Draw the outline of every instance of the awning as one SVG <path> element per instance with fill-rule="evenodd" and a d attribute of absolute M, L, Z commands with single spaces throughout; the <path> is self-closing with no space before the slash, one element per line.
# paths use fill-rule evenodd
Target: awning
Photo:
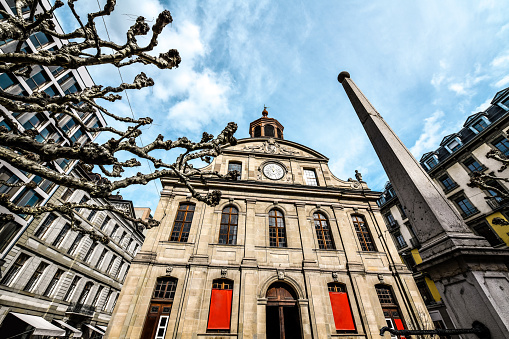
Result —
<path fill-rule="evenodd" d="M 58 320 L 54 319 L 53 321 L 73 332 L 73 338 L 80 338 L 82 335 L 82 331 L 79 330 L 75 328 L 61 320 Z"/>
<path fill-rule="evenodd" d="M 10 313 L 14 316 L 18 318 L 24 322 L 35 328 L 35 329 L 31 334 L 34 335 L 64 337 L 66 335 L 66 331 L 52 324 L 41 317 L 11 312 Z"/>
<path fill-rule="evenodd" d="M 105 333 L 105 332 L 96 327 L 93 326 L 89 324 L 85 324 L 85 326 L 86 326 L 92 330 L 102 335 L 106 334 Z"/>
<path fill-rule="evenodd" d="M 108 327 L 104 326 L 96 325 L 97 327 L 105 332 L 106 332 L 107 328 Z"/>

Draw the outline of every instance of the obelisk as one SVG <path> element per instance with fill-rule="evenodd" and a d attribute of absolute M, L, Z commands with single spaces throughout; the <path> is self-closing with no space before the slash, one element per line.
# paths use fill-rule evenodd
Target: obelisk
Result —
<path fill-rule="evenodd" d="M 493 338 L 509 338 L 509 276 L 508 267 L 505 263 L 509 262 L 509 250 L 495 249 L 482 237 L 475 235 L 465 223 L 460 215 L 401 141 L 352 80 L 348 72 L 341 72 L 338 77 L 362 124 L 382 164 L 411 223 L 416 231 L 416 235 L 422 246 L 419 252 L 424 262 L 417 267 L 430 275 L 435 282 L 457 328 L 470 328 L 475 320 L 480 321 L 490 329 Z"/>

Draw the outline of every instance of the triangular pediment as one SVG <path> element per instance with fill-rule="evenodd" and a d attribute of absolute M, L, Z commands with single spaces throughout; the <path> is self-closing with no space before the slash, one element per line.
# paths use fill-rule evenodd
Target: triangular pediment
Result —
<path fill-rule="evenodd" d="M 491 100 L 491 104 L 495 104 L 499 101 L 505 96 L 508 94 L 509 94 L 509 87 L 508 87 L 496 93 L 492 101 Z"/>

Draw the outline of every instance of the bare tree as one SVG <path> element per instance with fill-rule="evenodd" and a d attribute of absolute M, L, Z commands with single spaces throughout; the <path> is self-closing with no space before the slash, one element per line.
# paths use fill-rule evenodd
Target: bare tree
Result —
<path fill-rule="evenodd" d="M 53 141 L 39 142 L 33 139 L 39 133 L 34 129 L 21 132 L 17 121 L 0 109 L 0 115 L 8 127 L 0 126 L 0 159 L 19 169 L 39 176 L 60 185 L 85 191 L 93 198 L 107 198 L 113 191 L 137 184 L 144 184 L 165 176 L 176 176 L 187 186 L 193 197 L 210 205 L 217 205 L 221 195 L 217 190 L 203 195 L 193 188 L 190 178 L 199 176 L 202 181 L 212 177 L 236 180 L 237 173 L 228 173 L 225 177 L 214 171 L 201 171 L 190 164 L 190 160 L 201 159 L 210 164 L 211 159 L 221 153 L 221 146 L 237 143 L 233 135 L 238 127 L 232 122 L 217 136 L 205 133 L 199 142 L 193 142 L 184 136 L 175 140 L 165 140 L 161 134 L 146 146 L 138 146 L 136 140 L 142 133 L 140 127 L 150 125 L 153 120 L 149 117 L 137 119 L 118 115 L 101 106 L 100 100 L 114 102 L 121 99 L 119 93 L 127 89 L 140 89 L 154 85 L 153 79 L 140 72 L 131 83 L 123 83 L 116 87 L 93 86 L 80 91 L 62 96 L 50 96 L 43 92 L 35 92 L 29 95 L 16 95 L 0 90 L 0 105 L 12 112 L 34 114 L 47 111 L 52 119 L 61 114 L 73 117 L 83 130 L 94 133 L 105 132 L 113 136 L 103 144 L 91 142 L 82 145 L 69 139 L 67 146 Z M 103 8 L 82 18 L 74 8 L 76 0 L 68 0 L 67 4 L 79 26 L 70 33 L 58 33 L 53 20 L 54 11 L 65 4 L 60 0 L 56 0 L 53 6 L 49 9 L 39 4 L 39 0 L 15 0 L 16 14 L 12 16 L 9 12 L 0 9 L 0 13 L 4 18 L 0 23 L 0 40 L 12 39 L 18 42 L 14 52 L 0 54 L 0 71 L 28 77 L 34 65 L 58 66 L 68 69 L 108 64 L 123 67 L 135 64 L 154 65 L 161 69 L 171 69 L 178 66 L 181 60 L 178 51 L 173 49 L 155 56 L 148 54 L 157 44 L 157 40 L 162 31 L 172 20 L 170 12 L 166 10 L 160 13 L 151 29 L 143 17 L 139 17 L 126 33 L 127 40 L 125 44 L 118 44 L 100 37 L 96 28 L 96 19 L 112 14 L 116 0 L 108 0 Z M 115 211 L 130 220 L 144 225 L 148 228 L 158 225 L 159 221 L 135 219 L 110 205 L 103 206 L 84 203 L 65 203 L 61 205 L 47 204 L 43 206 L 28 207 L 18 206 L 10 201 L 6 194 L 0 194 L 0 203 L 12 213 L 34 215 L 55 211 L 69 215 L 74 222 L 74 209 L 81 208 Z M 22 49 L 23 42 L 38 31 L 58 39 L 73 41 L 56 50 L 42 50 L 37 53 L 25 53 Z M 78 161 L 85 170 L 91 173 L 95 170 L 101 174 L 91 176 L 92 180 L 64 174 L 46 165 L 60 158 Z M 97 110 L 106 116 L 126 124 L 125 130 L 119 130 L 112 127 L 87 127 L 79 117 L 78 113 L 88 113 Z M 157 169 L 151 173 L 139 173 L 130 177 L 122 177 L 123 169 L 140 166 L 140 159 L 146 159 Z M 178 149 L 183 150 L 173 163 L 167 163 L 152 155 L 152 151 Z M 116 154 L 121 151 L 132 153 L 133 158 L 126 161 L 119 161 Z M 145 46 L 139 46 L 136 37 L 151 34 L 149 43 Z M 33 183 L 11 184 L 0 181 L 4 185 L 33 187 Z M 0 220 L 12 220 L 12 215 L 0 213 Z M 27 5 L 30 9 L 29 15 L 22 14 Z"/>

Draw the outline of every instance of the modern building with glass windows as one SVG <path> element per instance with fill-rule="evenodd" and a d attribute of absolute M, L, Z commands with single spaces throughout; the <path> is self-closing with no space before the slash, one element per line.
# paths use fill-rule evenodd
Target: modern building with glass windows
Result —
<path fill-rule="evenodd" d="M 420 163 L 465 221 L 476 234 L 484 237 L 494 247 L 509 247 L 508 221 L 509 217 L 509 200 L 499 194 L 509 192 L 509 183 L 503 179 L 509 179 L 509 171 L 503 167 L 509 156 L 509 88 L 497 92 L 486 111 L 476 113 L 468 117 L 460 131 L 444 137 L 438 149 L 423 155 Z M 448 314 L 434 283 L 424 272 L 419 272 L 416 267 L 421 261 L 419 253 L 420 244 L 415 236 L 414 230 L 405 213 L 405 209 L 389 182 L 378 202 L 388 228 L 403 260 L 414 274 L 417 284 L 434 322 L 438 326 L 452 327 Z M 503 180 L 488 180 L 484 188 L 473 186 L 472 181 L 477 173 L 491 174 Z"/>
<path fill-rule="evenodd" d="M 136 226 L 113 213 L 82 210 L 75 214 L 83 227 L 108 237 L 112 240 L 106 245 L 92 240 L 89 236 L 72 230 L 69 217 L 55 213 L 47 213 L 38 217 L 14 215 L 14 221 L 0 224 L 0 337 L 12 337 L 26 331 L 23 335 L 42 336 L 100 338 L 104 333 L 131 261 L 143 243 L 144 235 Z M 34 206 L 48 203 L 77 202 L 89 201 L 94 204 L 113 203 L 134 216 L 134 210 L 131 202 L 114 196 L 108 201 L 100 199 L 91 199 L 83 191 L 61 188 L 50 181 L 25 173 L 0 160 L 0 180 L 10 183 L 34 181 L 37 188 L 15 188 L 0 184 L 0 193 L 8 195 L 13 202 L 21 206 Z M 23 95 L 42 91 L 52 96 L 73 93 L 94 84 L 86 68 L 69 70 L 58 67 L 34 66 L 28 78 L 5 73 L 0 74 L 0 89 L 9 93 Z M 51 116 L 48 112 L 19 114 L 10 112 L 0 107 L 17 122 L 19 131 L 37 129 L 36 141 L 43 142 L 51 139 L 63 145 L 71 145 L 78 142 L 82 145 L 97 138 L 97 134 L 86 133 L 73 118 L 65 115 Z M 61 48 L 65 42 L 38 32 L 31 36 L 21 47 L 25 53 L 34 53 Z M 63 173 L 71 173 L 76 176 L 87 176 L 84 172 L 66 159 L 60 159 L 44 165 Z M 105 126 L 105 121 L 99 112 L 78 113 L 81 120 L 89 127 Z M 16 50 L 17 41 L 0 41 L 0 49 L 3 54 Z M 0 0 L 0 8 L 13 14 L 16 10 L 14 0 Z M 51 2 L 44 0 L 39 5 L 49 8 Z M 29 16 L 29 7 L 24 7 L 22 12 Z M 58 22 L 54 19 L 57 31 L 62 32 Z M 6 213 L 6 209 L 0 205 L 0 213 Z M 7 124 L 0 120 L 0 125 L 9 128 Z M 36 14 L 42 9 L 37 7 Z"/>
<path fill-rule="evenodd" d="M 238 181 L 210 180 L 205 187 L 198 179 L 193 185 L 202 193 L 217 189 L 222 192 L 221 204 L 212 207 L 195 200 L 176 177 L 163 178 L 161 198 L 154 217 L 162 222 L 159 227 L 147 231 L 147 239 L 132 264 L 110 322 L 106 335 L 110 338 L 324 338 L 339 337 L 364 338 L 379 337 L 380 327 L 407 328 L 428 328 L 432 323 L 411 273 L 401 260 L 388 232 L 376 202 L 380 193 L 371 191 L 364 181 L 338 179 L 329 171 L 328 158 L 314 150 L 283 138 L 283 126 L 264 109 L 262 117 L 251 124 L 248 138 L 239 140 L 237 145 L 224 147 L 223 153 L 205 168 L 225 174 L 230 170 L 238 170 Z"/>

